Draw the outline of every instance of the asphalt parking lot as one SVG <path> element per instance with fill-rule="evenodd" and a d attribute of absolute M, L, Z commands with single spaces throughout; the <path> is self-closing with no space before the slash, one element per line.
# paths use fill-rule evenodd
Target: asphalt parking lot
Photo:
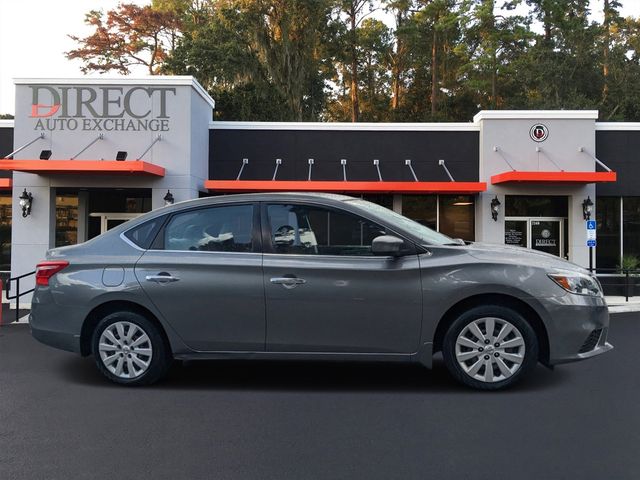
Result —
<path fill-rule="evenodd" d="M 167 380 L 153 387 L 138 389 L 117 387 L 103 379 L 89 360 L 46 347 L 31 339 L 26 325 L 11 325 L 0 328 L 0 479 L 128 479 L 132 478 L 211 479 L 350 479 L 355 478 L 450 479 L 640 479 L 640 378 L 637 367 L 640 313 L 613 315 L 610 340 L 617 348 L 601 358 L 548 370 L 540 366 L 528 381 L 507 392 L 486 393 L 467 390 L 451 381 L 440 361 L 432 372 L 418 367 L 368 364 L 321 364 L 201 362 L 174 366 Z"/>

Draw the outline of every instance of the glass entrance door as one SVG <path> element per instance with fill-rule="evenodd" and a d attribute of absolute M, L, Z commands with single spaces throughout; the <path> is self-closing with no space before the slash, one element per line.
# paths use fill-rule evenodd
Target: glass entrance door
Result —
<path fill-rule="evenodd" d="M 505 244 L 519 246 L 541 251 L 554 255 L 566 257 L 565 240 L 567 219 L 561 218 L 512 218 L 505 219 Z"/>
<path fill-rule="evenodd" d="M 101 234 L 129 220 L 137 217 L 141 215 L 141 213 L 91 213 L 89 217 L 95 217 L 100 218 L 100 232 Z"/>

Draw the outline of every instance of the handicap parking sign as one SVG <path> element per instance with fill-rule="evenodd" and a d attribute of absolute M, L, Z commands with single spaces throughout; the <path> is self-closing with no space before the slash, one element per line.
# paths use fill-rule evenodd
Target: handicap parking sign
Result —
<path fill-rule="evenodd" d="M 590 247 L 595 247 L 596 245 L 596 221 L 594 220 L 589 220 L 587 221 L 586 222 L 586 234 L 587 246 Z"/>

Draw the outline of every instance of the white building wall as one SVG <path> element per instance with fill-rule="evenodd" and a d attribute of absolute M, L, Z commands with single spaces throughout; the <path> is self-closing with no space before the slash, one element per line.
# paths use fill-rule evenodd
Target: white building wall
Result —
<path fill-rule="evenodd" d="M 14 149 L 36 138 L 44 129 L 45 137 L 14 156 L 15 160 L 34 160 L 39 158 L 40 150 L 52 150 L 51 160 L 67 160 L 74 156 L 78 160 L 115 160 L 116 151 L 123 150 L 128 152 L 126 161 L 142 160 L 165 168 L 165 176 L 133 175 L 82 174 L 38 175 L 14 171 L 11 275 L 16 276 L 33 270 L 36 264 L 55 243 L 55 188 L 148 188 L 152 190 L 152 208 L 162 207 L 167 190 L 171 190 L 176 201 L 197 198 L 207 174 L 208 162 L 208 133 L 214 102 L 192 77 L 172 77 L 75 79 L 16 79 L 16 117 L 14 123 Z M 166 121 L 163 131 L 98 129 L 94 120 L 103 126 L 119 119 L 135 121 L 138 117 Z M 28 218 L 22 218 L 17 196 L 26 188 L 34 197 L 32 212 Z M 44 118 L 33 115 L 34 88 L 39 88 L 36 113 L 49 113 L 49 107 L 58 101 L 62 104 L 52 115 Z M 78 153 L 101 133 L 104 137 L 78 156 Z M 21 283 L 21 290 L 32 288 L 34 281 L 33 277 Z M 89 103 L 78 113 L 78 95 Z M 161 139 L 147 153 L 143 153 L 159 135 Z M 129 95 L 129 113 L 124 108 L 124 98 Z M 69 121 L 73 121 L 77 128 L 69 129 Z M 86 205 L 82 205 L 78 212 L 86 212 Z M 68 92 L 65 103 L 61 92 Z M 29 297 L 23 297 L 21 303 L 30 301 Z M 83 218 L 78 225 L 86 228 Z M 77 89 L 85 89 L 76 96 Z M 93 91 L 96 96 L 91 102 Z"/>
<path fill-rule="evenodd" d="M 487 182 L 487 191 L 480 194 L 477 201 L 476 232 L 476 241 L 504 244 L 505 195 L 568 196 L 569 248 L 569 260 L 585 267 L 589 265 L 589 252 L 586 246 L 586 235 L 581 203 L 589 196 L 595 201 L 595 184 L 549 184 L 523 183 L 491 184 L 491 176 L 513 170 L 520 171 L 595 171 L 595 162 L 589 154 L 595 155 L 595 121 L 598 115 L 598 111 L 483 111 L 473 119 L 480 127 L 480 181 Z M 535 142 L 530 135 L 530 128 L 537 123 L 545 124 L 549 132 L 548 138 L 542 142 Z M 490 202 L 496 195 L 501 203 L 501 211 L 497 221 L 491 219 Z M 595 219 L 595 207 L 591 218 Z"/>

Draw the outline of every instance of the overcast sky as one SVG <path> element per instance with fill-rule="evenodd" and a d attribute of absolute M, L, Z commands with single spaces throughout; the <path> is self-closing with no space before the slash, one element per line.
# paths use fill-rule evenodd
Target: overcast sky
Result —
<path fill-rule="evenodd" d="M 74 42 L 67 38 L 67 34 L 86 35 L 90 32 L 83 22 L 85 13 L 93 9 L 110 10 L 123 0 L 84 0 L 80 1 L 30 0 L 0 0 L 0 113 L 14 113 L 14 91 L 13 78 L 44 78 L 77 77 L 82 76 L 79 61 L 68 61 L 63 53 L 75 47 Z M 622 0 L 623 6 L 622 15 L 640 16 L 640 0 Z M 126 0 L 130 3 L 146 4 L 151 1 L 139 0 Z M 593 11 L 603 2 L 595 1 L 592 6 Z M 145 75 L 142 70 L 135 75 Z"/>

